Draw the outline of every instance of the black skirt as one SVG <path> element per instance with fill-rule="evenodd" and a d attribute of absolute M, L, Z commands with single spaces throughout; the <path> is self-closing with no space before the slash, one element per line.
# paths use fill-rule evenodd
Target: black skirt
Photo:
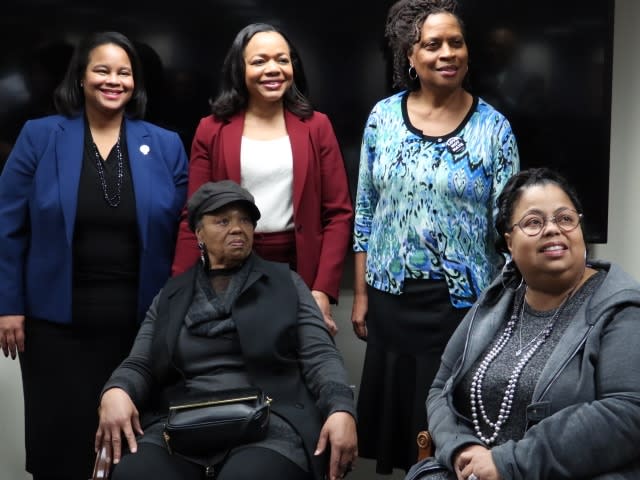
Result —
<path fill-rule="evenodd" d="M 448 340 L 468 310 L 455 308 L 451 303 L 448 289 L 444 281 L 423 280 L 408 280 L 402 295 L 393 295 L 368 287 L 367 346 L 358 399 L 358 423 L 359 457 L 377 459 L 376 472 L 382 474 L 390 474 L 395 467 L 407 471 L 417 460 L 416 436 L 419 431 L 427 428 L 425 404 L 429 388 L 439 367 L 441 356 Z"/>
<path fill-rule="evenodd" d="M 37 477 L 39 475 L 56 476 L 70 480 L 90 478 L 94 459 L 94 440 L 98 422 L 97 409 L 101 390 L 115 368 L 128 354 L 138 329 L 135 325 L 128 329 L 81 329 L 28 318 L 25 324 L 26 343 L 24 352 L 20 356 L 25 408 L 26 469 Z"/>

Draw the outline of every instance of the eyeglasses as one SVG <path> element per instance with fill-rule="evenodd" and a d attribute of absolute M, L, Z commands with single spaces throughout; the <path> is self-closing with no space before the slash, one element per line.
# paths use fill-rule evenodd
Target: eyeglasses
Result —
<path fill-rule="evenodd" d="M 574 210 L 569 209 L 565 209 L 548 218 L 536 213 L 527 214 L 518 222 L 512 225 L 512 229 L 518 226 L 527 236 L 535 236 L 541 233 L 548 221 L 555 223 L 559 229 L 565 232 L 570 232 L 576 229 L 579 225 L 582 219 L 583 215 Z"/>

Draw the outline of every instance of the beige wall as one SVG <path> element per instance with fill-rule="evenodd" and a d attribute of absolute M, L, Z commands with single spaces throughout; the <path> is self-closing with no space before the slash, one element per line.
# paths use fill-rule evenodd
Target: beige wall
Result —
<path fill-rule="evenodd" d="M 24 473 L 24 443 L 22 391 L 19 366 L 18 361 L 5 360 L 4 355 L 0 355 L 0 478 L 15 480 L 31 479 L 31 476 Z"/>
<path fill-rule="evenodd" d="M 640 58 L 637 53 L 640 48 L 640 3 L 636 0 L 616 0 L 612 118 L 610 190 L 608 244 L 594 246 L 593 256 L 617 262 L 640 280 L 640 254 L 637 247 L 640 242 L 640 214 L 635 209 L 640 203 L 640 97 L 638 91 L 640 83 Z M 0 358 L 0 479 L 25 480 L 31 478 L 23 472 L 24 460 L 22 418 L 23 414 L 21 389 L 18 363 Z M 347 289 L 343 292 L 341 304 L 335 313 L 341 331 L 336 342 L 343 353 L 353 384 L 358 384 L 365 344 L 353 337 L 349 321 L 351 294 Z M 371 462 L 361 461 L 350 479 L 361 480 L 375 478 Z M 390 480 L 403 478 L 397 473 L 392 477 L 381 477 Z"/>
<path fill-rule="evenodd" d="M 640 203 L 640 58 L 637 53 L 640 46 L 640 3 L 635 0 L 617 0 L 615 16 L 613 90 L 612 106 L 610 182 L 608 238 L 607 244 L 594 246 L 594 256 L 619 263 L 630 273 L 640 280 L 640 254 L 638 247 L 640 240 L 640 214 L 637 209 Z"/>

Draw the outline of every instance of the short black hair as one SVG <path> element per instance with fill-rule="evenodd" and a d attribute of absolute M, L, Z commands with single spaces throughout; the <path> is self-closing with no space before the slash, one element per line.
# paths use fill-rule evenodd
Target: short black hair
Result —
<path fill-rule="evenodd" d="M 509 253 L 506 241 L 504 235 L 512 230 L 513 224 L 512 216 L 516 205 L 524 190 L 533 186 L 553 184 L 562 189 L 569 198 L 573 204 L 578 213 L 582 213 L 582 205 L 578 196 L 575 190 L 569 183 L 566 178 L 556 171 L 548 168 L 543 167 L 524 170 L 514 175 L 508 180 L 498 198 L 498 213 L 495 222 L 495 226 L 499 235 L 496 241 L 496 250 L 500 253 Z"/>
<path fill-rule="evenodd" d="M 412 47 L 420 40 L 422 27 L 427 17 L 432 14 L 445 13 L 453 15 L 457 20 L 464 35 L 464 24 L 457 12 L 458 6 L 456 0 L 400 0 L 391 6 L 387 15 L 385 30 L 385 35 L 393 60 L 393 86 L 402 89 L 417 90 L 419 86 L 419 79 L 412 79 L 409 75 L 409 69 L 410 65 L 407 56 Z"/>
<path fill-rule="evenodd" d="M 215 98 L 210 101 L 211 110 L 214 116 L 226 120 L 247 107 L 249 98 L 249 93 L 246 86 L 244 52 L 247 45 L 255 34 L 265 32 L 274 32 L 280 34 L 288 44 L 293 70 L 293 80 L 291 86 L 285 93 L 283 99 L 284 107 L 299 117 L 305 119 L 311 117 L 313 113 L 313 108 L 307 97 L 307 84 L 301 59 L 297 51 L 289 39 L 279 28 L 267 23 L 254 23 L 246 26 L 238 32 L 225 57 L 221 72 L 219 92 Z"/>
<path fill-rule="evenodd" d="M 134 82 L 134 91 L 124 110 L 129 117 L 138 119 L 144 117 L 147 103 L 147 95 L 144 85 L 142 64 L 133 43 L 124 35 L 118 32 L 106 31 L 91 34 L 82 40 L 75 49 L 64 77 L 61 83 L 54 92 L 54 102 L 56 109 L 59 113 L 70 117 L 78 114 L 83 110 L 85 101 L 84 94 L 80 85 L 89 62 L 89 56 L 94 49 L 103 45 L 113 44 L 123 49 L 127 54 L 131 63 Z"/>

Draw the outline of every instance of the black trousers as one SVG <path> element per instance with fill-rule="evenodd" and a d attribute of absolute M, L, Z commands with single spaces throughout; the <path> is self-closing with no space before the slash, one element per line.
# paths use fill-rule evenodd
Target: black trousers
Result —
<path fill-rule="evenodd" d="M 134 454 L 128 454 L 124 456 L 119 464 L 115 466 L 111 476 L 111 480 L 137 480 L 145 478 L 157 480 L 198 480 L 205 479 L 204 467 L 178 456 L 169 454 L 166 449 L 153 444 L 143 443 L 138 445 L 138 452 Z M 247 447 L 233 452 L 224 463 L 216 480 L 254 480 L 258 478 L 265 480 L 309 480 L 313 478 L 312 473 L 304 471 L 285 457 L 272 450 L 260 447 Z"/>
<path fill-rule="evenodd" d="M 25 412 L 26 470 L 32 473 L 35 480 L 55 479 L 70 480 L 85 480 L 90 477 L 95 459 L 94 442 L 98 421 L 97 409 L 101 390 L 115 368 L 129 352 L 137 331 L 136 324 L 127 329 L 115 328 L 110 331 L 84 329 L 27 318 L 25 329 L 26 333 L 26 349 L 20 356 Z"/>

